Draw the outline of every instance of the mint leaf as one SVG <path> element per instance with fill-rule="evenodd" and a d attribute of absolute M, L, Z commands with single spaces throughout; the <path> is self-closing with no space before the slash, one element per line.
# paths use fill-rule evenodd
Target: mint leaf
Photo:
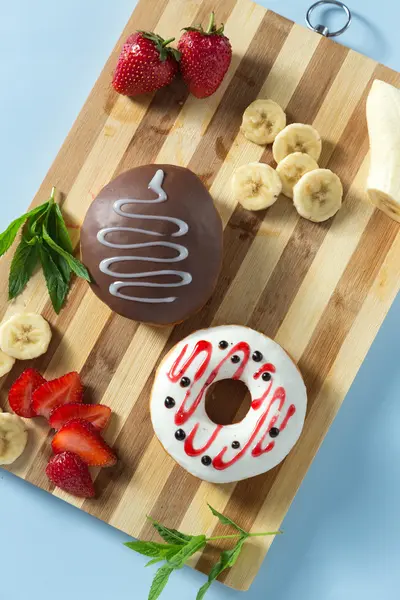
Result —
<path fill-rule="evenodd" d="M 239 540 L 235 546 L 232 550 L 226 550 L 221 553 L 219 561 L 214 565 L 209 574 L 207 582 L 200 588 L 196 597 L 196 600 L 202 600 L 211 585 L 225 569 L 233 566 L 237 560 L 241 552 L 243 545 L 247 538 L 248 537 L 243 536 Z"/>
<path fill-rule="evenodd" d="M 154 527 L 162 538 L 167 542 L 173 544 L 179 544 L 183 545 L 189 541 L 194 537 L 189 535 L 188 535 L 178 531 L 179 530 L 168 528 L 148 516 L 147 518 L 151 521 Z"/>
<path fill-rule="evenodd" d="M 41 205 L 41 210 L 32 216 L 29 217 L 25 223 L 23 235 L 28 243 L 33 243 L 37 238 L 38 232 L 40 232 L 41 223 L 43 219 L 49 211 L 50 205 L 49 201 L 46 203 Z"/>
<path fill-rule="evenodd" d="M 49 251 L 45 245 L 41 244 L 39 246 L 39 255 L 47 286 L 54 310 L 58 314 L 62 307 L 68 293 L 69 286 L 64 280 L 56 264 L 52 258 Z"/>
<path fill-rule="evenodd" d="M 58 204 L 53 203 L 49 211 L 46 224 L 48 232 L 52 239 L 63 249 L 70 254 L 73 254 L 73 248 L 70 236 L 67 228 L 65 224 L 64 219 Z"/>
<path fill-rule="evenodd" d="M 168 564 L 176 569 L 182 568 L 187 560 L 198 551 L 205 546 L 207 542 L 205 535 L 199 535 L 194 537 L 183 546 L 181 550 L 168 560 Z"/>
<path fill-rule="evenodd" d="M 13 242 L 21 226 L 26 222 L 28 218 L 33 217 L 42 211 L 43 211 L 45 206 L 49 206 L 47 201 L 46 203 L 35 208 L 16 219 L 9 225 L 5 231 L 0 234 L 0 257 L 9 249 Z"/>
<path fill-rule="evenodd" d="M 172 551 L 176 552 L 180 550 L 181 546 L 178 545 L 164 544 L 148 541 L 134 541 L 125 543 L 125 545 L 132 550 L 146 556 L 151 557 L 160 557 L 162 558 Z"/>
<path fill-rule="evenodd" d="M 158 570 L 153 580 L 149 593 L 148 600 L 155 600 L 159 597 L 166 585 L 168 581 L 169 577 L 174 569 L 175 568 L 165 565 Z"/>
<path fill-rule="evenodd" d="M 233 566 L 236 562 L 241 552 L 243 545 L 247 538 L 247 536 L 239 539 L 239 540 L 233 549 L 229 550 L 226 550 L 221 553 L 221 562 L 226 566 L 223 568 L 229 568 Z"/>
<path fill-rule="evenodd" d="M 8 296 L 10 301 L 22 292 L 32 275 L 39 258 L 37 244 L 32 245 L 26 242 L 26 241 L 23 237 L 15 252 L 10 266 Z"/>
<path fill-rule="evenodd" d="M 50 206 L 46 216 L 45 225 L 48 233 L 55 243 L 56 243 L 64 250 L 70 254 L 73 254 L 73 246 L 60 209 L 58 205 L 53 202 Z M 65 257 L 52 250 L 50 253 L 61 273 L 65 282 L 69 284 L 70 282 L 72 271 Z"/>
<path fill-rule="evenodd" d="M 151 566 L 161 561 L 162 561 L 166 560 L 162 557 L 158 557 L 156 558 L 155 558 L 146 563 L 145 567 Z"/>
<path fill-rule="evenodd" d="M 248 533 L 235 523 L 228 517 L 220 513 L 209 504 L 208 505 L 209 507 L 214 516 L 216 516 L 222 524 L 231 526 L 244 535 L 248 535 Z"/>
<path fill-rule="evenodd" d="M 46 228 L 46 224 L 43 224 L 42 232 L 43 240 L 47 243 L 50 248 L 56 252 L 65 259 L 68 264 L 70 268 L 77 276 L 82 278 L 90 282 L 90 277 L 86 268 L 81 262 L 66 251 L 57 244 L 50 236 Z"/>
<path fill-rule="evenodd" d="M 171 559 L 178 552 L 179 552 L 182 547 L 183 546 L 175 546 L 171 545 L 169 550 L 162 552 L 163 556 L 158 557 L 153 559 L 147 563 L 146 563 L 145 567 L 150 566 L 158 562 Z"/>
<path fill-rule="evenodd" d="M 71 270 L 68 263 L 64 257 L 54 252 L 51 252 L 51 255 L 59 270 L 65 282 L 69 285 L 72 271 Z"/>

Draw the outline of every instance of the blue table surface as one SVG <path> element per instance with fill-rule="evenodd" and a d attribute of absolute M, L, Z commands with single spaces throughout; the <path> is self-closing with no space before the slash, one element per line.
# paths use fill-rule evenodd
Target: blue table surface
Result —
<path fill-rule="evenodd" d="M 398 516 L 400 485 L 397 460 L 400 454 L 400 371 L 397 364 L 400 351 L 400 302 L 398 297 L 385 321 L 336 419 L 302 485 L 284 522 L 285 534 L 276 539 L 246 599 L 303 600 L 392 600 L 400 598 L 400 520 Z M 0 0 L 0 112 L 1 116 L 0 159 L 2 166 L 1 229 L 24 210 L 36 191 L 87 96 L 135 4 L 132 0 L 57 0 Z M 127 536 L 0 469 L 0 554 L 2 566 L 0 600 L 53 600 L 86 599 L 107 600 L 146 599 L 154 570 L 142 568 L 145 561 L 122 545 Z M 356 17 L 350 29 L 340 41 L 394 68 L 400 70 L 400 38 L 396 31 L 400 10 L 393 0 L 349 0 Z M 197 588 L 204 582 L 204 576 L 185 567 L 173 576 L 162 597 L 166 600 L 195 598 Z M 265 0 L 264 5 L 300 23 L 308 6 L 308 0 Z M 210 590 L 208 600 L 234 600 L 242 595 L 217 583 Z M 326 18 L 339 19 L 338 15 L 329 14 Z"/>

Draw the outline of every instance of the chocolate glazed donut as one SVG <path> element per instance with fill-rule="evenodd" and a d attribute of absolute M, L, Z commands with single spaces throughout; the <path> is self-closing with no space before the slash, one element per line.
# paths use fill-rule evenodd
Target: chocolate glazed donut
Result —
<path fill-rule="evenodd" d="M 146 165 L 123 173 L 104 187 L 89 208 L 81 230 L 81 243 L 82 259 L 89 271 L 92 279 L 91 286 L 96 295 L 114 311 L 130 319 L 157 325 L 166 325 L 181 322 L 199 310 L 213 293 L 220 270 L 222 258 L 222 223 L 211 196 L 198 177 L 188 169 L 171 165 Z"/>

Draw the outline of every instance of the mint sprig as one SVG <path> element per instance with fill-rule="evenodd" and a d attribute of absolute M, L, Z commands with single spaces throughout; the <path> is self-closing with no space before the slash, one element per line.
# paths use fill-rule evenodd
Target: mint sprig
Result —
<path fill-rule="evenodd" d="M 59 313 L 64 303 L 69 290 L 71 276 L 72 272 L 90 282 L 90 276 L 85 266 L 73 256 L 73 246 L 61 211 L 55 200 L 55 188 L 53 188 L 49 200 L 14 220 L 0 236 L 0 256 L 6 253 L 13 243 L 20 229 L 22 228 L 22 235 L 11 262 L 9 277 L 9 300 L 13 299 L 22 292 L 38 264 L 42 267 L 51 301 L 55 311 Z"/>
<path fill-rule="evenodd" d="M 208 542 L 226 539 L 236 539 L 236 545 L 231 549 L 222 551 L 218 561 L 212 568 L 205 583 L 197 593 L 196 600 L 202 600 L 211 585 L 225 569 L 232 567 L 239 557 L 245 542 L 249 537 L 276 535 L 282 531 L 255 533 L 247 532 L 231 519 L 208 505 L 214 516 L 216 516 L 223 525 L 227 525 L 235 529 L 238 533 L 207 538 L 204 534 L 195 536 L 183 533 L 175 529 L 170 529 L 148 516 L 156 530 L 167 543 L 159 543 L 148 541 L 135 541 L 124 544 L 130 549 L 151 558 L 146 567 L 162 561 L 165 563 L 157 570 L 150 589 L 148 600 L 157 600 L 164 589 L 172 572 L 183 567 L 187 562 L 189 558 L 205 547 Z"/>

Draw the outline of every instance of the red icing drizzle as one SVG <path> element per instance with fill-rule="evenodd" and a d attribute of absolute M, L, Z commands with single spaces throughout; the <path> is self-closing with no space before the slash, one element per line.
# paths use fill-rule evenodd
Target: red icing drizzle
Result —
<path fill-rule="evenodd" d="M 289 420 L 295 413 L 296 412 L 296 408 L 293 404 L 289 406 L 287 413 L 280 426 L 280 431 L 283 431 L 286 427 Z"/>
<path fill-rule="evenodd" d="M 271 420 L 269 424 L 266 432 L 254 448 L 252 452 L 252 456 L 256 457 L 271 451 L 275 445 L 275 441 L 270 441 L 264 449 L 262 448 L 262 444 L 269 433 L 270 429 L 274 427 L 280 415 L 275 415 Z M 296 410 L 295 406 L 293 404 L 289 406 L 287 413 L 282 422 L 279 428 L 280 432 L 285 429 L 290 418 L 295 414 Z M 278 410 L 280 411 L 285 400 L 285 396 L 280 404 Z"/>
<path fill-rule="evenodd" d="M 275 366 L 271 363 L 266 363 L 253 375 L 254 379 L 259 379 L 261 375 L 265 372 L 275 373 L 277 371 L 276 370 Z"/>
<path fill-rule="evenodd" d="M 275 401 L 279 401 L 279 406 L 281 407 L 285 400 L 285 391 L 282 387 L 278 387 L 275 391 L 273 396 L 265 411 L 260 417 L 247 443 L 242 448 L 230 461 L 224 462 L 223 458 L 228 448 L 226 445 L 217 456 L 213 459 L 213 466 L 218 470 L 223 470 L 229 467 L 238 461 L 247 451 L 259 433 L 267 418 L 271 408 Z M 253 456 L 258 456 L 262 453 L 257 450 L 261 445 L 270 428 L 268 430 L 253 450 L 252 453 Z"/>
<path fill-rule="evenodd" d="M 184 445 L 184 449 L 187 455 L 192 457 L 200 455 L 204 453 L 211 445 L 217 437 L 221 429 L 222 429 L 222 425 L 217 425 L 214 431 L 204 446 L 198 449 L 195 449 L 193 443 L 194 439 L 199 427 L 199 423 L 197 423 L 192 430 L 185 440 Z"/>
<path fill-rule="evenodd" d="M 207 354 L 196 372 L 194 377 L 194 381 L 199 380 L 206 370 L 210 361 L 212 352 L 212 344 L 209 342 L 201 339 L 195 346 L 192 353 L 180 369 L 179 366 L 186 352 L 188 344 L 184 346 L 176 360 L 167 375 L 170 380 L 175 383 L 181 379 L 184 374 L 191 365 L 198 355 L 204 352 Z"/>
<path fill-rule="evenodd" d="M 273 379 L 271 379 L 267 388 L 260 398 L 254 399 L 252 402 L 251 407 L 255 410 L 259 409 L 262 405 L 265 399 L 269 394 L 271 390 L 273 383 Z"/>
<path fill-rule="evenodd" d="M 265 432 L 261 438 L 252 451 L 252 456 L 256 457 L 261 455 L 272 450 L 275 444 L 272 442 L 267 445 L 266 448 L 263 448 L 263 443 L 265 439 L 269 434 L 269 430 L 273 427 L 277 420 L 277 415 L 274 415 L 271 419 L 267 427 Z M 274 395 L 267 408 L 265 414 L 264 412 L 266 418 L 274 402 L 279 401 L 277 411 L 281 411 L 284 404 L 286 398 L 286 394 L 284 389 L 280 387 L 275 391 Z"/>
<path fill-rule="evenodd" d="M 267 389 L 261 397 L 252 401 L 251 407 L 255 410 L 259 409 L 268 395 L 272 387 L 273 383 L 273 378 L 271 378 L 269 385 Z M 254 379 L 259 379 L 264 372 L 276 373 L 276 369 L 274 365 L 270 363 L 265 363 L 253 376 Z"/>
<path fill-rule="evenodd" d="M 185 406 L 191 394 L 191 387 L 204 373 L 210 361 L 212 347 L 209 342 L 199 341 L 196 345 L 192 354 L 183 366 L 179 370 L 176 375 L 176 369 L 186 350 L 187 345 L 183 350 L 167 375 L 174 382 L 178 381 L 190 366 L 193 361 L 200 352 L 207 351 L 207 357 L 195 374 L 193 382 L 186 394 L 184 400 L 175 415 L 175 425 L 182 425 L 193 415 L 201 401 L 206 390 L 215 379 L 224 363 L 233 355 L 240 352 L 243 353 L 243 358 L 231 378 L 235 380 L 239 379 L 249 359 L 250 353 L 250 346 L 245 342 L 240 342 L 231 348 L 228 354 L 224 357 L 210 374 L 197 396 L 189 407 Z"/>
<path fill-rule="evenodd" d="M 268 443 L 268 444 L 263 452 L 263 453 L 267 453 L 271 451 L 275 446 L 275 442 L 273 441 L 272 441 Z M 253 450 L 252 456 L 258 456 L 260 455 L 255 455 Z"/>

